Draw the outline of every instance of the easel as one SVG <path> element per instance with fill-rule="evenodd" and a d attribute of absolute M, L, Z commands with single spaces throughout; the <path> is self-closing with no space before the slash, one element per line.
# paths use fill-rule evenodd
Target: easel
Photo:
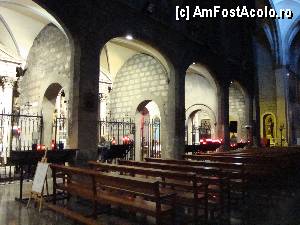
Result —
<path fill-rule="evenodd" d="M 47 178 L 47 168 L 46 170 L 42 180 L 43 183 L 40 189 L 40 190 L 37 191 L 33 190 L 34 189 L 32 186 L 32 190 L 30 194 L 29 201 L 28 199 L 27 205 L 27 209 L 29 206 L 32 198 L 35 202 L 39 204 L 39 212 L 41 212 L 43 202 L 44 198 L 43 194 L 44 192 L 44 185 L 46 182 L 46 186 L 47 196 L 49 196 L 49 192 Z M 47 148 L 43 157 L 39 163 L 46 164 L 48 168 L 47 159 Z M 35 173 L 33 186 L 34 186 L 36 178 L 38 171 L 38 165 Z"/>

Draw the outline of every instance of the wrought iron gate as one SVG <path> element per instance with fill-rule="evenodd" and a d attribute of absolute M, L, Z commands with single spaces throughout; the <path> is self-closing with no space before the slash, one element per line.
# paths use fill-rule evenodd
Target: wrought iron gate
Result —
<path fill-rule="evenodd" d="M 41 138 L 43 126 L 43 121 L 42 116 L 36 115 L 27 115 L 13 114 L 1 113 L 0 116 L 0 156 L 6 161 L 7 157 L 10 155 L 10 151 L 17 150 L 21 150 L 25 151 L 27 150 L 31 150 L 33 144 L 41 144 Z"/>
<path fill-rule="evenodd" d="M 156 119 L 142 121 L 140 134 L 141 142 L 141 147 L 143 159 L 146 157 L 150 157 L 159 158 L 161 157 L 161 144 L 160 139 L 161 141 L 161 137 L 160 126 L 161 128 L 160 119 L 158 118 L 154 118 Z"/>
<path fill-rule="evenodd" d="M 189 130 L 187 126 L 185 129 L 185 143 L 189 145 L 192 144 L 192 145 L 199 144 L 201 139 L 210 139 L 211 137 L 211 126 L 208 122 L 207 124 L 201 124 L 201 125 L 197 127 L 193 125 L 192 126 L 191 133 L 189 133 Z M 191 143 L 189 140 L 189 135 L 191 135 Z"/>
<path fill-rule="evenodd" d="M 62 143 L 65 147 L 67 143 L 68 134 L 67 121 L 68 123 L 67 118 L 61 117 L 59 117 L 55 119 L 53 126 L 54 131 L 53 132 L 53 139 L 55 144 L 59 144 Z"/>
<path fill-rule="evenodd" d="M 158 158 L 161 157 L 161 134 L 160 130 L 161 126 L 159 117 L 154 119 L 142 121 L 141 122 L 140 130 L 136 131 L 136 126 L 133 119 L 111 120 L 103 120 L 99 121 L 99 144 L 102 138 L 114 145 L 123 145 L 130 144 L 132 145 L 132 149 L 129 154 L 126 158 L 135 159 L 135 151 L 141 151 L 142 159 L 146 157 L 154 157 Z M 137 138 L 140 142 L 140 146 L 135 145 Z"/>
<path fill-rule="evenodd" d="M 126 156 L 127 159 L 134 159 L 135 157 L 135 144 L 134 146 L 135 140 L 135 128 L 134 119 L 109 120 L 106 119 L 104 120 L 99 121 L 99 143 L 101 143 L 105 138 L 105 141 L 109 142 L 113 145 L 123 145 L 126 149 L 129 145 L 131 146 Z"/>

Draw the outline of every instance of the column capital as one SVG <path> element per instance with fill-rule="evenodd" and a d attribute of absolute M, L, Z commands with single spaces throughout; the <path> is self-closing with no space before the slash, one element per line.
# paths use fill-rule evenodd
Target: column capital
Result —
<path fill-rule="evenodd" d="M 14 83 L 15 79 L 11 77 L 3 76 L 0 77 L 1 86 L 3 86 L 3 88 L 12 88 L 14 87 Z"/>

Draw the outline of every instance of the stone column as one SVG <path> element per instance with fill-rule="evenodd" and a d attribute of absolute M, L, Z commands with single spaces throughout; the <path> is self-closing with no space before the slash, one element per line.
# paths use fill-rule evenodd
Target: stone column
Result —
<path fill-rule="evenodd" d="M 162 154 L 163 152 L 162 158 L 168 158 L 181 159 L 184 152 L 185 125 L 185 70 L 176 69 L 174 73 L 170 75 L 169 89 L 167 111 L 166 120 L 167 128 L 162 134 L 162 139 L 166 140 L 165 149 L 162 149 Z"/>
<path fill-rule="evenodd" d="M 224 83 L 220 85 L 220 89 L 218 101 L 219 101 L 219 114 L 218 112 L 219 118 L 219 138 L 223 137 L 223 149 L 225 150 L 229 150 L 230 142 L 229 122 L 229 84 L 228 82 L 224 82 Z"/>
<path fill-rule="evenodd" d="M 277 134 L 277 138 L 279 138 L 279 145 L 280 143 L 281 134 L 280 131 L 280 127 L 283 126 L 282 135 L 286 142 L 283 142 L 283 146 L 291 143 L 291 139 L 292 135 L 290 135 L 289 116 L 289 107 L 288 94 L 289 90 L 288 83 L 289 75 L 288 77 L 288 72 L 285 66 L 283 66 L 279 68 L 278 67 L 275 71 L 276 81 L 276 92 L 277 112 L 276 110 L 277 116 L 277 122 L 276 126 L 277 130 L 276 132 Z"/>
<path fill-rule="evenodd" d="M 70 147 L 80 149 L 78 157 L 79 160 L 84 161 L 90 159 L 96 159 L 97 154 L 98 134 L 98 113 L 99 109 L 98 105 L 99 91 L 99 48 L 98 43 L 94 40 L 83 40 L 81 43 L 74 46 L 74 71 L 73 84 L 71 85 L 73 88 L 70 94 L 70 110 L 71 114 L 69 124 Z"/>
<path fill-rule="evenodd" d="M 261 132 L 260 125 L 261 127 L 261 122 L 260 117 L 261 119 L 260 110 L 260 88 L 259 81 L 260 83 L 259 76 L 259 65 L 258 65 L 253 75 L 254 77 L 254 88 L 252 105 L 253 107 L 253 120 L 252 124 L 253 126 L 252 131 L 253 141 L 252 145 L 255 147 L 261 147 Z M 260 63 L 259 59 L 257 63 Z"/>
<path fill-rule="evenodd" d="M 13 95 L 14 79 L 10 77 L 1 77 L 3 84 L 3 90 L 2 94 L 3 94 L 1 101 L 2 102 L 2 106 L 1 113 L 10 114 L 12 114 Z M 4 120 L 4 124 L 2 124 L 4 128 L 3 139 L 2 146 L 4 146 L 3 150 L 4 160 L 6 164 L 7 157 L 11 156 L 10 155 L 10 151 L 12 150 L 12 135 L 11 130 L 13 127 L 12 121 L 12 117 L 6 117 L 10 119 L 11 120 Z"/>
<path fill-rule="evenodd" d="M 250 141 L 250 145 L 254 144 L 253 143 L 253 131 L 254 127 L 252 126 L 254 126 L 253 121 L 253 111 L 254 113 L 253 106 L 253 99 L 255 99 L 251 96 L 249 96 L 248 105 L 249 109 L 248 107 L 248 110 L 247 125 L 249 125 L 249 128 L 245 128 L 247 129 L 247 134 L 248 140 L 246 141 Z"/>

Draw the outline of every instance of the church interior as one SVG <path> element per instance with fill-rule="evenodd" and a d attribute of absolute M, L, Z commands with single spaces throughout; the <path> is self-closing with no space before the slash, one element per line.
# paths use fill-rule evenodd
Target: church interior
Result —
<path fill-rule="evenodd" d="M 0 225 L 112 224 L 121 225 L 155 224 L 159 225 L 220 224 L 245 225 L 300 224 L 300 98 L 300 0 L 246 0 L 230 1 L 134 0 L 94 1 L 0 0 Z M 217 5 L 221 9 L 252 9 L 258 12 L 290 10 L 292 17 L 274 18 L 268 14 L 252 17 L 227 17 L 220 13 L 216 16 L 195 14 L 194 9 L 214 9 Z"/>

